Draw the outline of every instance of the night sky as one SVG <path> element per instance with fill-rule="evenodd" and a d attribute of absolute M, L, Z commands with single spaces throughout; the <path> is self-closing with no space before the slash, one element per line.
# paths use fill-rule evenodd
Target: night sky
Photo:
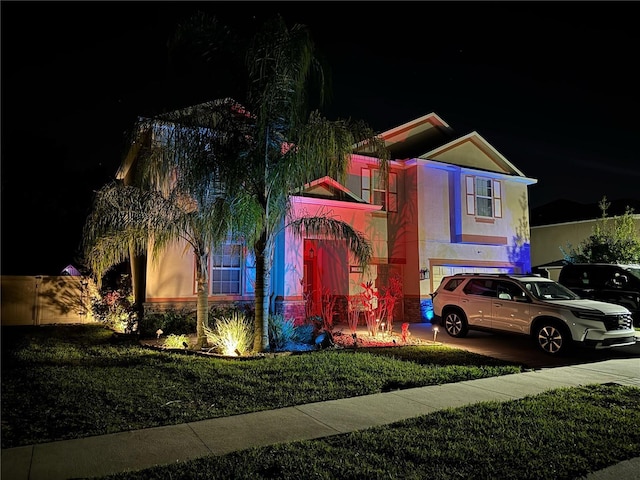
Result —
<path fill-rule="evenodd" d="M 138 115 L 146 116 L 213 99 L 206 77 L 168 66 L 166 43 L 178 22 L 197 9 L 214 14 L 237 29 L 279 12 L 289 21 L 309 25 L 318 49 L 331 67 L 333 98 L 325 110 L 326 117 L 362 119 L 377 131 L 384 131 L 434 111 L 461 136 L 475 130 L 526 175 L 539 180 L 530 190 L 530 207 L 539 207 L 561 198 L 590 205 L 602 199 L 640 199 L 637 140 L 639 131 L 638 54 L 640 32 L 632 2 L 268 2 L 63 2 L 1 1 L 2 41 L 2 200 L 2 275 L 58 274 L 67 264 L 76 263 L 82 226 L 90 208 L 93 192 L 113 178 L 126 148 L 126 134 Z"/>

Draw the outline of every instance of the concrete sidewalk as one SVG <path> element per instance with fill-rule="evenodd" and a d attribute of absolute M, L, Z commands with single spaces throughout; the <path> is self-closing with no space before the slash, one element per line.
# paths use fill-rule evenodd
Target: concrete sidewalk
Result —
<path fill-rule="evenodd" d="M 246 448 L 300 440 L 319 438 L 368 428 L 434 412 L 440 409 L 496 400 L 507 401 L 557 388 L 612 382 L 640 387 L 640 358 L 610 360 L 573 366 L 550 368 L 504 376 L 402 390 L 358 397 L 302 405 L 298 406 L 196 422 L 79 439 L 48 443 L 2 450 L 1 480 L 51 480 L 101 476 L 187 460 L 209 455 L 221 455 Z M 640 471 L 640 456 L 587 476 L 589 480 L 624 479 L 638 479 Z"/>

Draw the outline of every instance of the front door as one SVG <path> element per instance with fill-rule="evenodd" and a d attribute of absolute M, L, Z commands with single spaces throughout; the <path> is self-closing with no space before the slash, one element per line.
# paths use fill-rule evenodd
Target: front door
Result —
<path fill-rule="evenodd" d="M 303 290 L 303 294 L 305 302 L 305 313 L 307 318 L 321 314 L 320 299 L 321 292 L 319 287 L 317 263 L 318 259 L 318 247 L 317 242 L 310 240 L 304 240 L 304 267 Z"/>
<path fill-rule="evenodd" d="M 348 254 L 346 242 L 338 240 L 326 240 L 304 239 L 304 271 L 303 288 L 307 316 L 322 316 L 323 308 L 323 297 L 325 301 L 325 311 L 327 307 L 333 299 L 333 312 L 327 314 L 340 316 L 340 307 L 334 302 L 338 298 L 346 299 L 349 293 Z M 343 311 L 346 306 L 342 306 Z"/>

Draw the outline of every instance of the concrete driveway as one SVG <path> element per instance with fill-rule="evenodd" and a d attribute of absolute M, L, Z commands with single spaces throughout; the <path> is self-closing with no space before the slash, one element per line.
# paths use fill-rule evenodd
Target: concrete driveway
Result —
<path fill-rule="evenodd" d="M 618 347 L 598 351 L 582 349 L 576 349 L 565 355 L 557 357 L 540 351 L 532 340 L 527 336 L 470 331 L 465 338 L 454 338 L 449 336 L 441 326 L 428 323 L 412 323 L 409 328 L 412 335 L 424 340 L 434 340 L 445 345 L 460 348 L 476 353 L 523 364 L 530 368 L 539 368 L 574 365 L 620 358 L 640 358 L 640 342 L 628 347 Z M 438 330 L 434 337 L 434 331 L 437 327 Z"/>

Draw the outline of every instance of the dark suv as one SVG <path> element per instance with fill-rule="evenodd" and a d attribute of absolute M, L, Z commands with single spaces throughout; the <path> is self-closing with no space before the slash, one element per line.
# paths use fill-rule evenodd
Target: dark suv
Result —
<path fill-rule="evenodd" d="M 624 306 L 632 312 L 635 326 L 640 326 L 640 265 L 630 265 L 594 263 L 592 264 L 569 264 L 562 267 L 558 280 L 559 283 L 565 286 L 581 297 L 619 304 Z"/>
<path fill-rule="evenodd" d="M 636 343 L 631 314 L 625 307 L 615 304 L 580 298 L 567 288 L 552 280 L 534 275 L 492 274 L 468 273 L 445 277 L 432 296 L 435 316 L 450 336 L 463 338 L 470 329 L 479 330 L 507 332 L 530 335 L 541 350 L 549 354 L 558 354 L 569 349 L 572 344 L 598 349 L 632 345 Z"/>

